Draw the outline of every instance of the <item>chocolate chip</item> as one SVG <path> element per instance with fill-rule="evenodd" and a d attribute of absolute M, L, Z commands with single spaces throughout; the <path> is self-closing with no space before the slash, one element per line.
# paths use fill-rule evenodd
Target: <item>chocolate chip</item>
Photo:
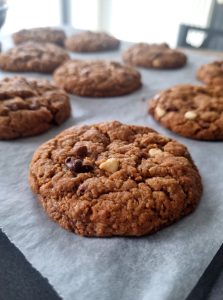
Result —
<path fill-rule="evenodd" d="M 86 146 L 79 146 L 81 147 L 77 148 L 76 153 L 77 157 L 82 158 L 86 157 L 88 152 L 88 150 Z"/>
<path fill-rule="evenodd" d="M 166 108 L 166 111 L 169 112 L 175 112 L 179 111 L 178 108 L 177 108 L 173 106 L 168 106 L 170 107 Z"/>
<path fill-rule="evenodd" d="M 83 165 L 82 167 L 82 171 L 83 173 L 92 171 L 93 170 L 93 166 L 89 165 Z"/>
<path fill-rule="evenodd" d="M 89 172 L 93 170 L 93 166 L 89 165 L 83 165 L 83 161 L 80 159 L 75 159 L 75 161 L 72 157 L 68 157 L 65 161 L 65 163 L 68 168 L 71 172 L 75 174 L 78 173 L 84 173 Z"/>
<path fill-rule="evenodd" d="M 83 164 L 82 160 L 78 159 L 76 159 L 73 163 L 72 171 L 74 171 L 76 173 L 82 173 Z"/>
<path fill-rule="evenodd" d="M 68 157 L 65 161 L 65 163 L 68 168 L 68 170 L 69 168 L 71 172 L 76 173 L 80 173 L 82 168 L 83 163 L 82 160 L 78 159 L 74 160 L 72 157 Z"/>
<path fill-rule="evenodd" d="M 72 168 L 73 164 L 73 162 L 72 157 L 67 157 L 65 161 L 66 166 L 70 169 Z"/>

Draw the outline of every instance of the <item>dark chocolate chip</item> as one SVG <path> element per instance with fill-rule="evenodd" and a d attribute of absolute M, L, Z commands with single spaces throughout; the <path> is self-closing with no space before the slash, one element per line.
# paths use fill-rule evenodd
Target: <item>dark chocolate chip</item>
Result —
<path fill-rule="evenodd" d="M 81 147 L 77 148 L 76 153 L 77 157 L 82 158 L 86 157 L 88 153 L 88 150 L 86 146 L 79 146 Z"/>
<path fill-rule="evenodd" d="M 82 167 L 82 171 L 83 173 L 92 171 L 93 170 L 93 166 L 89 165 L 83 165 Z"/>
<path fill-rule="evenodd" d="M 177 108 L 173 106 L 169 106 L 171 107 L 166 108 L 166 112 L 175 112 L 179 111 L 178 108 Z"/>
<path fill-rule="evenodd" d="M 74 171 L 76 173 L 82 173 L 83 163 L 81 159 L 75 159 L 77 160 L 73 161 L 72 171 Z"/>
<path fill-rule="evenodd" d="M 68 168 L 71 172 L 76 174 L 77 173 L 84 173 L 89 172 L 93 170 L 93 166 L 89 165 L 83 165 L 83 161 L 80 159 L 76 159 L 75 161 L 72 157 L 68 157 L 65 161 L 65 163 Z"/>
<path fill-rule="evenodd" d="M 65 161 L 66 166 L 70 169 L 71 169 L 73 165 L 73 161 L 72 157 L 67 157 Z"/>

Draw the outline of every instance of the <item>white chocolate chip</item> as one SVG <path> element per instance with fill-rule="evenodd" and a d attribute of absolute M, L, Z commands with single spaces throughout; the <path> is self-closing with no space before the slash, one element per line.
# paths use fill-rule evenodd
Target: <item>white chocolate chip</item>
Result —
<path fill-rule="evenodd" d="M 107 171 L 111 173 L 113 173 L 117 171 L 119 167 L 119 161 L 117 159 L 113 158 L 110 158 L 108 159 L 104 162 L 100 164 L 99 168 L 103 170 Z"/>
<path fill-rule="evenodd" d="M 149 155 L 152 157 L 154 157 L 163 153 L 162 150 L 161 150 L 157 148 L 153 148 L 149 150 Z"/>
<path fill-rule="evenodd" d="M 194 111 L 187 111 L 184 115 L 185 118 L 191 120 L 195 119 L 197 117 L 197 113 Z"/>
<path fill-rule="evenodd" d="M 166 111 L 162 108 L 159 106 L 158 105 L 155 109 L 155 112 L 158 117 L 163 117 L 166 113 Z"/>

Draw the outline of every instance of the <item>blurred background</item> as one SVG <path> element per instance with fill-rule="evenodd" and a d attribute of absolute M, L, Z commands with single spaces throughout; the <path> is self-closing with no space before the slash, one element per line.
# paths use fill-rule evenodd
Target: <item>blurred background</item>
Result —
<path fill-rule="evenodd" d="M 27 28 L 43 26 L 71 26 L 78 29 L 103 30 L 108 32 L 123 40 L 134 42 L 144 41 L 147 42 L 167 42 L 173 47 L 177 45 L 182 46 L 185 41 L 191 45 L 199 48 L 208 36 L 213 35 L 213 32 L 191 30 L 185 37 L 185 27 L 181 33 L 181 37 L 179 37 L 180 24 L 186 24 L 219 31 L 215 37 L 215 41 L 206 48 L 223 49 L 223 34 L 221 35 L 223 28 L 223 7 L 222 0 L 125 0 L 38 0 L 34 1 L 28 0 L 7 0 L 8 9 L 6 21 L 0 33 L 0 37 L 11 33 L 23 28 Z"/>

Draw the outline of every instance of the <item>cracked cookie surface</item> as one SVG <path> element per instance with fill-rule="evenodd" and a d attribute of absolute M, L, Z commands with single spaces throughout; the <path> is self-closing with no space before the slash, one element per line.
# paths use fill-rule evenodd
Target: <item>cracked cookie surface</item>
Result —
<path fill-rule="evenodd" d="M 14 33 L 12 36 L 13 40 L 16 45 L 29 41 L 31 41 L 41 43 L 51 43 L 56 44 L 63 47 L 66 36 L 63 30 L 54 28 L 46 27 L 39 27 L 41 28 L 23 29 Z"/>
<path fill-rule="evenodd" d="M 149 103 L 149 112 L 160 124 L 176 133 L 186 137 L 202 140 L 223 140 L 223 88 L 219 86 L 203 86 L 183 85 L 179 85 L 161 92 L 154 97 Z"/>
<path fill-rule="evenodd" d="M 21 137 L 32 136 L 39 134 L 49 129 L 54 124 L 58 125 L 64 122 L 70 115 L 70 107 L 69 98 L 67 94 L 46 80 L 34 79 L 28 79 L 21 77 L 14 77 L 10 78 L 6 78 L 0 81 L 0 139 L 13 139 Z"/>
<path fill-rule="evenodd" d="M 32 72 L 51 73 L 64 62 L 69 59 L 69 56 L 65 50 L 53 44 L 49 43 L 42 44 L 30 41 L 22 44 L 10 49 L 4 53 L 0 53 L 0 69 L 5 71 L 22 72 Z"/>
<path fill-rule="evenodd" d="M 212 85 L 223 85 L 223 60 L 221 61 L 217 61 L 203 65 L 198 69 L 197 73 L 197 77 L 201 82 L 202 80 L 205 84 Z"/>
<path fill-rule="evenodd" d="M 66 229 L 80 235 L 89 236 L 138 236 L 152 233 L 174 222 L 193 211 L 197 205 L 201 196 L 202 190 L 201 178 L 185 146 L 169 138 L 162 136 L 150 128 L 123 124 L 116 121 L 89 125 L 71 127 L 39 147 L 33 156 L 30 166 L 29 180 L 32 190 L 37 196 L 49 217 Z"/>
<path fill-rule="evenodd" d="M 155 44 L 139 43 L 132 46 L 125 51 L 123 53 L 122 57 L 123 61 L 131 65 L 141 67 L 148 68 L 169 69 L 180 68 L 184 66 L 187 62 L 187 58 L 185 54 L 179 51 L 170 48 L 166 43 L 160 44 Z"/>
<path fill-rule="evenodd" d="M 83 32 L 76 34 L 75 34 L 69 37 L 65 40 L 65 46 L 68 50 L 76 52 L 96 52 L 109 50 L 113 50 L 118 48 L 120 44 L 120 41 L 114 37 L 104 32 L 99 32 L 85 31 L 87 32 Z"/>
<path fill-rule="evenodd" d="M 93 61 L 79 60 L 70 60 L 61 66 L 54 72 L 53 77 L 57 85 L 65 90 L 70 93 L 75 94 L 82 96 L 97 97 L 103 97 L 118 96 L 130 93 L 140 88 L 141 86 L 141 77 L 139 72 L 131 67 L 125 66 L 117 62 L 98 60 Z"/>

